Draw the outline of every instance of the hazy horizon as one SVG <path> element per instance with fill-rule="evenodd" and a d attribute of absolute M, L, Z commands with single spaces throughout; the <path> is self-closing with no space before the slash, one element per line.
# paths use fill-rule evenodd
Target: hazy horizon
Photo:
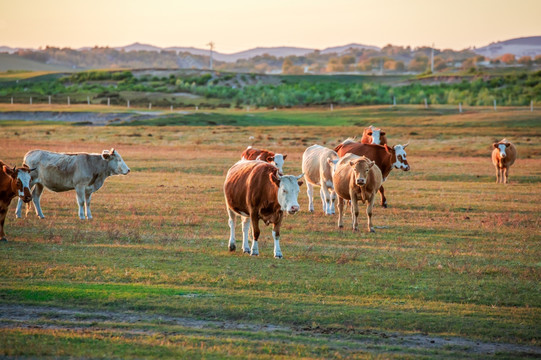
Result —
<path fill-rule="evenodd" d="M 537 18 L 541 10 L 541 0 L 517 0 L 512 3 L 486 0 L 457 0 L 452 5 L 424 0 L 401 1 L 391 0 L 378 2 L 359 0 L 337 0 L 331 4 L 323 0 L 263 1 L 255 3 L 248 0 L 234 0 L 227 2 L 211 0 L 197 2 L 185 1 L 155 0 L 151 2 L 140 0 L 128 1 L 114 1 L 96 0 L 92 4 L 62 0 L 41 1 L 30 0 L 8 4 L 4 0 L 0 5 L 0 30 L 2 34 L 0 45 L 23 48 L 36 48 L 48 46 L 77 48 L 86 47 L 121 47 L 137 42 L 162 47 L 192 47 L 204 49 L 211 40 L 217 52 L 229 54 L 259 47 L 294 47 L 320 49 L 354 43 L 382 47 L 388 44 L 413 47 L 434 46 L 439 49 L 461 50 L 472 47 L 482 47 L 494 42 L 515 38 L 541 35 L 541 23 Z"/>

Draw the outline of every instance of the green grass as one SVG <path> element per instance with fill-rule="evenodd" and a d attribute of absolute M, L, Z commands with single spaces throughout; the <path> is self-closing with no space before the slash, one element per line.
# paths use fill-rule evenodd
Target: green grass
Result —
<path fill-rule="evenodd" d="M 208 358 L 517 358 L 539 354 L 541 313 L 540 228 L 541 131 L 537 114 L 510 108 L 494 113 L 482 108 L 460 115 L 445 108 L 433 109 L 370 107 L 329 110 L 314 109 L 243 112 L 228 110 L 183 116 L 191 121 L 176 127 L 157 121 L 132 126 L 76 127 L 46 123 L 9 122 L 0 127 L 0 137 L 6 140 L 2 160 L 19 165 L 25 152 L 34 148 L 62 151 L 100 151 L 115 146 L 133 171 L 127 176 L 112 177 L 92 199 L 93 221 L 78 221 L 74 193 L 43 193 L 42 204 L 46 219 L 14 220 L 14 201 L 5 224 L 9 242 L 0 244 L 0 313 L 1 329 L 0 355 L 37 357 Z M 374 208 L 375 234 L 366 233 L 364 211 L 360 216 L 361 231 L 353 233 L 348 213 L 343 231 L 336 228 L 336 217 L 322 216 L 319 199 L 316 194 L 316 214 L 307 213 L 306 185 L 300 189 L 300 214 L 285 217 L 280 242 L 285 259 L 273 259 L 270 228 L 263 226 L 259 258 L 227 251 L 228 228 L 222 189 L 225 173 L 248 144 L 288 153 L 284 172 L 299 175 L 302 151 L 314 142 L 332 147 L 347 136 L 361 135 L 363 126 L 372 123 L 386 129 L 390 143 L 410 141 L 408 156 L 412 172 L 393 171 L 385 185 L 390 208 Z M 520 157 L 511 169 L 511 185 L 496 185 L 490 157 L 492 140 L 505 137 L 516 143 Z M 250 123 L 253 114 L 258 126 L 242 126 Z M 27 317 L 16 321 L 18 312 Z"/>

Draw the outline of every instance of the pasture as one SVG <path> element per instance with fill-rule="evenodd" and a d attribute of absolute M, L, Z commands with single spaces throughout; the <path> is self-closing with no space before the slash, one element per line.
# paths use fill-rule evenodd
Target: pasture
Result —
<path fill-rule="evenodd" d="M 446 108 L 402 107 L 392 112 L 388 107 L 359 107 L 334 110 L 319 109 L 242 112 L 230 110 L 211 113 L 213 125 L 193 126 L 202 119 L 182 123 L 151 121 L 130 126 L 87 127 L 47 122 L 0 121 L 0 160 L 19 165 L 29 149 L 100 152 L 115 146 L 131 169 L 130 175 L 110 177 L 92 199 L 93 221 L 79 221 L 74 192 L 58 193 L 44 192 L 41 203 L 46 218 L 40 221 L 32 211 L 26 219 L 14 219 L 16 200 L 12 201 L 5 228 L 9 242 L 0 243 L 0 355 L 21 357 L 138 358 L 512 358 L 541 356 L 541 113 L 509 108 L 494 113 L 487 108 L 459 114 Z M 323 216 L 317 188 L 314 214 L 307 212 L 306 184 L 300 187 L 301 213 L 284 217 L 280 242 L 284 259 L 273 259 L 271 228 L 262 226 L 258 258 L 227 250 L 229 231 L 222 189 L 225 174 L 247 145 L 275 150 L 288 155 L 283 173 L 300 175 L 303 149 L 315 143 L 332 148 L 345 138 L 362 134 L 363 127 L 372 124 L 385 129 L 390 144 L 406 143 L 411 172 L 392 171 L 385 185 L 389 208 L 374 207 L 373 220 L 377 233 L 366 232 L 364 205 L 360 204 L 360 232 L 352 232 L 348 209 L 344 229 L 337 229 L 337 216 Z M 506 137 L 518 147 L 518 160 L 510 170 L 510 185 L 495 184 L 495 171 L 490 158 L 492 142 Z M 220 126 L 220 117 L 236 121 Z M 250 115 L 259 120 L 250 127 Z M 242 237 L 237 223 L 237 241 Z"/>

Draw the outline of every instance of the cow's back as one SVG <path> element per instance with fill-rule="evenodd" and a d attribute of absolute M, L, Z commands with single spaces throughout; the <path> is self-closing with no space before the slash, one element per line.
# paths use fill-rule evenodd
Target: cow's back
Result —
<path fill-rule="evenodd" d="M 356 142 L 347 142 L 349 143 L 340 144 L 337 148 L 337 152 L 340 157 L 343 157 L 345 154 L 350 153 L 360 156 L 365 156 L 370 159 L 373 160 L 380 169 L 385 179 L 392 169 L 392 163 L 391 159 L 392 155 L 386 151 L 385 146 L 372 144 L 364 144 Z"/>
<path fill-rule="evenodd" d="M 224 193 L 228 207 L 237 213 L 246 216 L 250 214 L 254 206 L 272 202 L 276 200 L 276 187 L 271 184 L 270 175 L 272 173 L 276 174 L 278 168 L 268 163 L 257 160 L 244 160 L 238 162 L 229 169 L 224 185 Z"/>
<path fill-rule="evenodd" d="M 310 183 L 314 185 L 319 185 L 323 177 L 324 181 L 332 179 L 331 168 L 327 161 L 328 158 L 334 160 L 339 157 L 335 151 L 319 145 L 314 145 L 304 150 L 302 162 L 302 171 L 305 175 L 305 179 Z"/>

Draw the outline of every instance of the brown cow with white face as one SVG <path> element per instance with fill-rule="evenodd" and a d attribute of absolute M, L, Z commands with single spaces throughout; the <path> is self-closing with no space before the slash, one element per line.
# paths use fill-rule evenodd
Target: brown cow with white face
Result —
<path fill-rule="evenodd" d="M 507 141 L 506 139 L 503 139 L 497 143 L 493 143 L 492 161 L 496 169 L 496 183 L 509 183 L 509 170 L 510 166 L 513 165 L 517 157 L 517 152 L 516 147 L 512 143 Z"/>
<path fill-rule="evenodd" d="M 377 128 L 372 125 L 370 125 L 370 126 L 364 129 L 363 134 L 361 139 L 361 143 L 368 144 L 383 145 L 387 144 L 387 139 L 385 135 L 385 132 L 380 129 L 381 128 Z"/>
<path fill-rule="evenodd" d="M 4 224 L 7 212 L 12 199 L 17 196 L 23 201 L 27 203 L 31 201 L 32 198 L 29 185 L 31 178 L 30 174 L 31 170 L 27 165 L 23 165 L 23 167 L 17 168 L 15 166 L 11 168 L 0 160 L 0 241 L 7 241 L 4 230 Z"/>
<path fill-rule="evenodd" d="M 251 147 L 253 146 L 248 146 L 241 155 L 241 159 L 246 160 L 259 160 L 267 162 L 275 165 L 283 175 L 283 165 L 287 155 L 284 155 L 267 150 L 263 149 L 256 149 Z"/>
<path fill-rule="evenodd" d="M 259 255 L 258 240 L 260 235 L 259 220 L 263 220 L 266 225 L 273 224 L 274 258 L 283 258 L 279 242 L 281 224 L 284 212 L 291 214 L 297 213 L 300 209 L 298 202 L 299 187 L 303 182 L 298 180 L 304 175 L 295 176 L 289 175 L 280 175 L 276 166 L 259 160 L 240 160 L 229 169 L 224 184 L 224 192 L 229 218 L 230 233 L 229 246 L 229 251 L 235 251 L 235 231 L 236 215 L 241 216 L 243 233 L 243 249 L 245 253 L 249 253 L 254 256 Z M 248 243 L 248 235 L 251 224 L 253 239 L 251 250 Z"/>
<path fill-rule="evenodd" d="M 375 232 L 372 222 L 372 211 L 376 193 L 382 184 L 382 175 L 380 170 L 376 163 L 364 156 L 362 157 L 349 153 L 340 159 L 333 175 L 333 181 L 338 199 L 338 224 L 339 228 L 343 228 L 343 223 L 344 205 L 347 200 L 351 200 L 352 225 L 354 231 L 358 230 L 358 217 L 359 213 L 358 202 L 360 200 L 367 203 L 366 214 L 367 212 L 367 223 L 369 232 Z"/>
<path fill-rule="evenodd" d="M 407 155 L 405 149 L 408 145 L 396 145 L 392 148 L 387 145 L 382 145 L 364 144 L 357 142 L 352 139 L 347 139 L 334 149 L 338 154 L 341 157 L 348 153 L 352 153 L 361 156 L 365 156 L 374 161 L 381 171 L 383 176 L 383 181 L 384 183 L 393 168 L 400 169 L 404 171 L 409 171 L 410 167 L 407 160 Z M 381 204 L 383 207 L 387 207 L 387 203 L 383 186 L 379 190 L 381 197 Z"/>

